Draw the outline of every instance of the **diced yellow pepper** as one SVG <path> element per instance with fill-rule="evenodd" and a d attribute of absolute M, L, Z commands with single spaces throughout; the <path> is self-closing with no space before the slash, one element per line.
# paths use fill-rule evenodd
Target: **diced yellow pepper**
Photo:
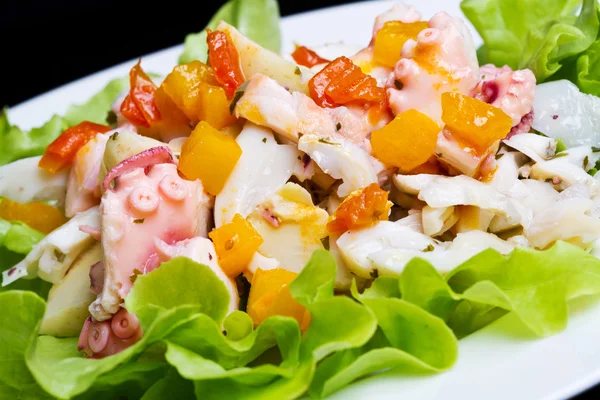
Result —
<path fill-rule="evenodd" d="M 199 89 L 200 99 L 202 106 L 198 111 L 197 116 L 199 121 L 205 121 L 217 129 L 221 129 L 234 123 L 237 119 L 230 113 L 230 102 L 227 98 L 225 90 L 223 88 L 202 82 Z"/>
<path fill-rule="evenodd" d="M 510 132 L 512 125 L 512 119 L 502 110 L 482 101 L 463 94 L 451 92 L 442 93 L 442 119 L 445 124 L 446 129 L 451 132 L 455 138 L 472 146 L 481 154 L 485 152 L 495 142 L 504 138 Z"/>
<path fill-rule="evenodd" d="M 430 118 L 426 115 L 413 109 L 410 109 L 398 115 L 387 125 L 380 129 L 373 132 L 371 138 L 371 143 L 374 154 L 379 160 L 386 164 L 398 167 L 404 172 L 409 171 L 427 162 L 434 152 L 440 127 Z"/>
<path fill-rule="evenodd" d="M 229 110 L 229 103 L 224 90 L 217 81 L 211 68 L 199 61 L 193 61 L 175 67 L 171 73 L 165 78 L 159 89 L 163 91 L 186 116 L 191 121 L 195 122 L 205 120 L 218 130 L 232 123 L 236 120 Z"/>
<path fill-rule="evenodd" d="M 248 313 L 254 322 L 255 326 L 259 325 L 267 318 L 274 315 L 279 315 L 293 317 L 298 321 L 302 330 L 306 329 L 310 322 L 310 312 L 293 298 L 289 289 L 289 284 L 297 277 L 296 273 L 280 268 L 268 270 L 263 270 L 259 268 L 255 273 L 252 280 L 248 304 Z"/>
<path fill-rule="evenodd" d="M 9 221 L 19 221 L 40 232 L 47 234 L 67 222 L 68 219 L 64 216 L 63 212 L 57 208 L 41 202 L 26 203 L 26 204 L 16 202 L 6 198 L 0 198 L 0 218 Z"/>
<path fill-rule="evenodd" d="M 374 52 L 374 58 L 376 62 L 388 67 L 393 68 L 400 58 L 401 49 L 406 41 L 410 39 L 416 40 L 418 33 L 428 27 L 427 22 L 421 21 L 409 23 L 404 23 L 400 21 L 387 21 L 377 33 L 375 37 Z"/>
<path fill-rule="evenodd" d="M 181 151 L 178 169 L 187 179 L 191 180 L 200 179 L 206 191 L 213 195 L 217 195 L 221 191 L 242 153 L 242 150 L 236 141 L 230 136 L 215 129 L 206 122 L 202 121 L 195 128 L 190 136 L 184 143 Z"/>
<path fill-rule="evenodd" d="M 244 271 L 255 253 L 263 242 L 262 238 L 247 220 L 237 213 L 231 222 L 220 227 L 210 232 L 209 236 L 213 241 L 218 258 L 220 267 L 230 277 L 235 277 Z"/>

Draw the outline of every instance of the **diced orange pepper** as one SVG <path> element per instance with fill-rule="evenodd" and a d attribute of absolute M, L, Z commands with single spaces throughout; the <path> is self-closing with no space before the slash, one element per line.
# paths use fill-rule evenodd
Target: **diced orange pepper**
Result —
<path fill-rule="evenodd" d="M 195 128 L 182 147 L 178 168 L 181 173 L 189 180 L 201 179 L 205 189 L 212 195 L 216 195 L 221 191 L 242 153 L 241 149 L 237 142 L 230 136 L 215 129 L 206 122 L 202 120 Z"/>
<path fill-rule="evenodd" d="M 377 33 L 375 37 L 374 50 L 374 60 L 378 63 L 388 67 L 393 68 L 400 58 L 400 53 L 403 46 L 407 40 L 411 39 L 416 40 L 418 34 L 429 26 L 426 21 L 421 21 L 409 23 L 404 23 L 400 21 L 387 21 Z"/>
<path fill-rule="evenodd" d="M 40 232 L 47 234 L 67 222 L 67 219 L 59 209 L 42 202 L 34 202 L 25 204 L 16 202 L 6 198 L 0 198 L 0 218 L 9 221 L 19 221 Z"/>
<path fill-rule="evenodd" d="M 111 130 L 110 126 L 102 125 L 87 121 L 84 121 L 66 130 L 46 148 L 45 152 L 38 164 L 39 167 L 49 172 L 54 173 L 71 165 L 78 150 L 84 146 L 89 141 L 99 134 L 105 133 Z"/>
<path fill-rule="evenodd" d="M 249 315 L 253 319 L 255 326 L 259 325 L 267 318 L 274 315 L 279 315 L 293 317 L 298 321 L 302 330 L 306 329 L 310 322 L 310 312 L 293 298 L 289 289 L 289 284 L 297 277 L 296 273 L 280 268 L 268 270 L 263 270 L 259 268 L 255 273 L 252 280 L 247 310 Z"/>
<path fill-rule="evenodd" d="M 216 78 L 224 88 L 227 94 L 228 98 L 232 98 L 236 89 L 245 81 L 244 75 L 240 64 L 238 51 L 226 33 L 221 31 L 212 31 L 207 29 L 208 59 L 212 68 L 214 68 Z"/>
<path fill-rule="evenodd" d="M 373 183 L 368 186 L 352 193 L 342 202 L 328 223 L 327 226 L 328 231 L 334 233 L 342 233 L 349 230 L 366 228 L 371 226 L 380 220 L 387 220 L 389 210 L 392 204 L 388 200 L 388 192 L 380 188 L 377 183 Z"/>
<path fill-rule="evenodd" d="M 418 166 L 417 167 L 406 172 L 406 174 L 414 175 L 421 174 L 425 174 L 444 175 L 445 173 L 444 169 L 438 160 L 437 157 L 433 156 L 425 163 Z"/>
<path fill-rule="evenodd" d="M 129 93 L 124 100 L 121 106 L 120 111 L 129 121 L 136 125 L 148 127 L 161 120 L 161 115 L 155 101 L 154 95 L 157 88 L 148 75 L 142 70 L 139 60 L 130 71 L 130 89 Z"/>
<path fill-rule="evenodd" d="M 229 107 L 230 103 L 224 90 L 215 78 L 213 69 L 198 60 L 177 66 L 173 70 L 165 79 L 157 92 L 157 102 L 161 89 L 168 96 L 190 121 L 196 122 L 204 120 L 217 129 L 221 129 L 235 122 L 236 118 L 230 114 Z"/>
<path fill-rule="evenodd" d="M 234 123 L 237 119 L 231 113 L 229 108 L 231 103 L 228 99 L 224 89 L 221 87 L 202 82 L 199 87 L 200 99 L 202 106 L 198 114 L 198 119 L 208 122 L 209 124 L 217 129 L 221 129 Z"/>
<path fill-rule="evenodd" d="M 333 107 L 353 102 L 358 102 L 367 103 L 371 102 L 376 103 L 384 101 L 386 97 L 385 89 L 377 86 L 376 80 L 372 77 L 366 74 L 348 58 L 342 56 L 332 61 L 319 72 L 309 80 L 308 86 L 311 97 L 320 107 Z"/>
<path fill-rule="evenodd" d="M 457 139 L 471 145 L 480 154 L 485 153 L 492 144 L 499 140 L 504 139 L 511 129 L 512 125 L 512 119 L 501 109 L 469 96 L 458 93 L 447 92 L 442 94 L 442 119 L 445 124 L 446 129 Z"/>
<path fill-rule="evenodd" d="M 315 52 L 311 50 L 304 46 L 297 46 L 295 50 L 291 55 L 295 62 L 300 65 L 310 68 L 316 65 L 330 62 L 330 60 L 325 59 L 321 57 Z"/>
<path fill-rule="evenodd" d="M 220 266 L 226 275 L 233 278 L 242 273 L 250 262 L 253 256 L 263 242 L 262 238 L 249 222 L 239 214 L 236 214 L 231 222 L 223 225 L 209 233 L 209 236 L 213 241 L 218 258 Z"/>
<path fill-rule="evenodd" d="M 155 101 L 162 118 L 161 120 L 165 125 L 167 127 L 175 127 L 189 124 L 189 119 L 165 91 L 164 86 L 162 85 L 155 91 Z"/>
<path fill-rule="evenodd" d="M 405 172 L 413 169 L 426 162 L 433 155 L 435 148 L 440 127 L 430 118 L 424 114 L 413 109 L 410 109 L 396 116 L 389 124 L 378 130 L 372 132 L 371 139 L 372 150 L 376 158 L 386 164 L 398 167 Z"/>

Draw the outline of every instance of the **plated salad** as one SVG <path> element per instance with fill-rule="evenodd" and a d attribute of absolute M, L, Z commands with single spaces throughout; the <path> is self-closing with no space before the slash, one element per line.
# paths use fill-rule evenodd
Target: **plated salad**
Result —
<path fill-rule="evenodd" d="M 464 0 L 460 7 L 485 41 L 478 50 L 463 19 L 440 12 L 426 19 L 415 7 L 400 2 L 374 20 L 372 35 L 362 46 L 338 42 L 309 47 L 298 44 L 292 54 L 280 54 L 279 11 L 275 0 L 229 0 L 201 33 L 188 35 L 179 64 L 166 77 L 146 72 L 140 59 L 126 77 L 112 81 L 101 92 L 28 133 L 9 123 L 6 109 L 0 119 L 0 264 L 3 268 L 0 309 L 0 397 L 29 399 L 142 398 L 323 398 L 361 378 L 389 369 L 431 375 L 451 368 L 459 355 L 457 341 L 511 312 L 537 337 L 555 334 L 566 328 L 570 299 L 600 293 L 600 97 L 600 8 L 597 0 L 543 1 Z"/>

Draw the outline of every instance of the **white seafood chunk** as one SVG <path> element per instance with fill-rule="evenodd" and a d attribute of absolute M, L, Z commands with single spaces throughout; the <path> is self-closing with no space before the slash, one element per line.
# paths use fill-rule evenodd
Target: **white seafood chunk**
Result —
<path fill-rule="evenodd" d="M 358 189 L 362 188 L 378 181 L 377 173 L 367 152 L 357 145 L 339 136 L 324 137 L 320 137 L 316 135 L 304 135 L 299 139 L 298 148 L 302 151 L 308 153 L 310 156 L 323 171 L 335 179 L 340 179 L 344 182 L 338 187 L 337 192 L 338 196 L 343 197 Z"/>
<path fill-rule="evenodd" d="M 26 158 L 1 166 L 0 167 L 0 197 L 5 197 L 17 202 L 24 203 L 39 201 L 57 201 L 61 204 L 64 200 L 69 172 L 69 169 L 65 169 L 53 174 L 49 173 L 37 166 L 42 156 Z"/>
<path fill-rule="evenodd" d="M 33 278 L 38 276 L 43 280 L 53 283 L 58 283 L 65 275 L 71 265 L 82 251 L 84 251 L 95 239 L 87 233 L 82 232 L 79 227 L 85 225 L 96 229 L 100 229 L 100 215 L 98 207 L 94 207 L 76 215 L 66 223 L 53 231 L 36 244 L 28 255 L 14 267 L 3 272 L 3 287 L 22 277 Z"/>
<path fill-rule="evenodd" d="M 551 158 L 555 155 L 557 143 L 555 139 L 531 133 L 523 133 L 514 135 L 509 139 L 504 140 L 503 143 L 510 147 L 515 149 L 537 162 L 547 160 Z"/>
<path fill-rule="evenodd" d="M 600 98 L 594 96 L 581 93 L 575 84 L 567 80 L 552 81 L 538 85 L 533 107 L 535 112 L 532 127 L 550 137 L 563 140 L 567 147 L 572 147 L 584 145 L 593 146 L 600 144 Z"/>
<path fill-rule="evenodd" d="M 600 153 L 593 153 L 591 146 L 581 146 L 569 149 L 559 154 L 550 160 L 538 162 L 531 167 L 530 175 L 532 179 L 543 180 L 550 180 L 562 190 L 576 184 L 585 184 L 592 190 L 592 194 L 595 194 L 599 187 L 599 182 L 586 172 L 594 167 L 596 162 L 600 157 Z"/>
<path fill-rule="evenodd" d="M 324 248 L 321 239 L 327 236 L 326 226 L 328 219 L 328 214 L 325 210 L 313 205 L 310 193 L 300 186 L 294 183 L 288 183 L 259 206 L 247 219 L 261 236 L 264 242 L 257 250 L 264 256 L 276 259 L 280 263 L 280 267 L 296 273 L 300 273 L 312 255 L 313 251 Z"/>
<path fill-rule="evenodd" d="M 284 186 L 293 173 L 297 160 L 301 153 L 291 145 L 281 145 L 276 142 L 270 130 L 248 122 L 236 140 L 242 150 L 242 154 L 220 193 L 215 197 L 215 224 L 217 228 L 231 221 L 237 212 L 244 217 L 248 216 L 258 205 L 262 203 L 270 196 Z"/>
<path fill-rule="evenodd" d="M 422 210 L 422 225 L 424 234 L 432 237 L 441 235 L 452 227 L 457 221 L 459 217 L 454 206 L 437 208 L 426 205 Z"/>
<path fill-rule="evenodd" d="M 492 234 L 476 230 L 458 234 L 453 242 L 438 243 L 427 236 L 416 232 L 404 226 L 400 226 L 396 223 L 383 221 L 371 228 L 354 232 L 347 232 L 338 240 L 338 244 L 349 267 L 354 274 L 364 278 L 372 278 L 376 276 L 399 276 L 410 261 L 416 257 L 422 258 L 428 261 L 441 272 L 447 272 L 475 255 L 488 248 L 492 248 L 504 254 L 508 253 L 516 246 L 512 243 L 504 241 Z"/>
<path fill-rule="evenodd" d="M 525 235 L 533 247 L 544 249 L 558 240 L 564 240 L 585 247 L 600 237 L 600 219 L 596 216 L 589 215 L 595 203 L 590 198 L 589 189 L 584 185 L 578 184 L 568 188 L 556 196 L 554 201 L 542 208 L 536 208 L 533 219 L 529 228 L 525 230 Z"/>

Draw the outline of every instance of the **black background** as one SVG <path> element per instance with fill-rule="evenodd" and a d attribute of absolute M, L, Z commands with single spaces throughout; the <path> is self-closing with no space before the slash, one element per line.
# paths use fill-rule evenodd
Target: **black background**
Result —
<path fill-rule="evenodd" d="M 223 2 L 202 0 L 188 1 L 171 1 L 156 3 L 128 0 L 0 0 L 0 83 L 0 107 L 6 105 L 11 106 L 68 82 L 122 62 L 174 45 L 182 43 L 187 33 L 200 31 Z M 280 9 L 283 16 L 314 9 L 350 2 L 337 0 L 280 0 Z M 600 386 L 576 399 L 600 398 Z"/>

